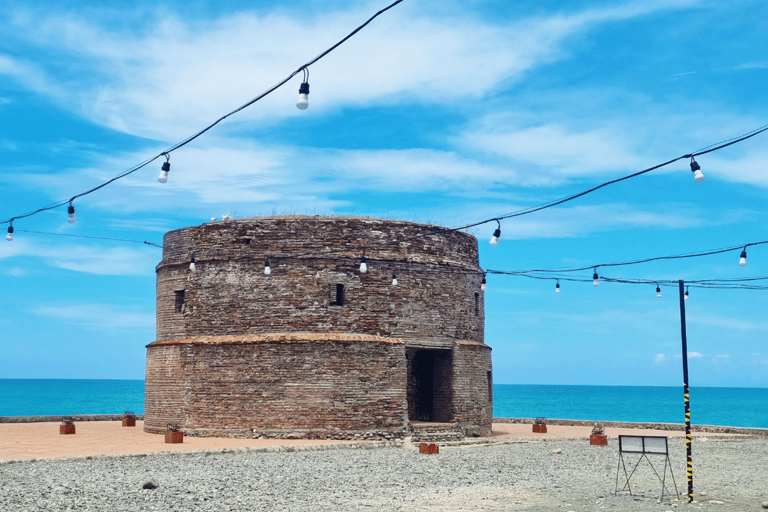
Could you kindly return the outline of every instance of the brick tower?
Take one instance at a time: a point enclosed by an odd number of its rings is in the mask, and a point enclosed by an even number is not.
[[[193,436],[352,438],[359,435],[389,438],[405,436],[411,422],[452,423],[466,434],[490,435],[492,415],[492,372],[490,347],[484,344],[484,307],[476,239],[468,234],[411,222],[355,217],[273,216],[214,222],[168,232],[164,238],[163,259],[157,267],[157,340],[147,346],[145,431],[160,432],[171,422]],[[367,259],[368,272],[359,271],[363,254]],[[267,259],[271,273],[264,273]]]

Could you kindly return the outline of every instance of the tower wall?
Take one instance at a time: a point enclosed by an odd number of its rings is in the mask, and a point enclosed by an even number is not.
[[[162,260],[157,267],[157,340],[147,347],[145,430],[158,433],[171,423],[197,435],[346,438],[368,431],[380,437],[402,437],[414,415],[414,394],[431,421],[452,421],[468,432],[490,434],[491,404],[487,386],[491,368],[490,348],[483,343],[484,307],[476,239],[468,234],[410,222],[353,217],[314,217],[293,216],[255,218],[209,223],[166,233]],[[417,371],[429,373],[429,378],[414,379],[406,352],[421,350]],[[359,272],[361,256],[368,257],[368,273]],[[270,259],[271,275],[264,275],[265,260]],[[398,285],[392,286],[393,274],[397,275]],[[194,257],[196,270],[189,269]]]

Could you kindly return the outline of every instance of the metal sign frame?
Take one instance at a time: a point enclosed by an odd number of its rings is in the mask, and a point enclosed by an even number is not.
[[[643,459],[647,461],[654,473],[662,484],[661,499],[663,500],[666,487],[666,471],[668,466],[672,478],[676,494],[679,499],[680,495],[676,485],[669,456],[668,437],[664,436],[643,436],[619,435],[619,460],[617,470],[615,493],[616,496],[619,492],[627,491],[632,495],[630,480]],[[661,455],[665,458],[663,472],[661,476],[653,465],[648,455]],[[628,473],[624,457],[625,452],[627,454],[641,454],[633,468]],[[621,489],[618,488],[619,476],[623,467],[623,469],[626,479],[625,483]]]

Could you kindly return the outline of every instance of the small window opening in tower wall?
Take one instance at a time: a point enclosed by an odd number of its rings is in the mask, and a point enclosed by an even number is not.
[[[492,379],[492,371],[487,371],[488,391],[488,393],[489,401],[493,401]]]
[[[474,295],[475,299],[475,306],[474,308],[476,318],[478,315],[479,317],[479,293],[476,292]]]
[[[335,306],[343,306],[345,298],[344,285],[342,284],[331,285],[331,300],[330,305]]]
[[[183,308],[184,304],[185,291],[183,290],[178,290],[176,291],[175,292],[175,312],[178,313],[182,313]]]

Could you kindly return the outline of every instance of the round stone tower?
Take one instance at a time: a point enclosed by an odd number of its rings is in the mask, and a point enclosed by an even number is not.
[[[476,239],[469,234],[411,222],[354,217],[274,216],[216,222],[171,231],[164,236],[163,259],[157,267],[157,340],[147,346],[145,431],[160,432],[173,423],[191,435],[344,438],[360,435],[391,438],[404,436],[413,422],[453,423],[460,431],[476,435],[489,435],[492,417],[492,375],[490,347],[483,343],[484,310]],[[368,272],[361,272],[361,258],[366,257]]]

